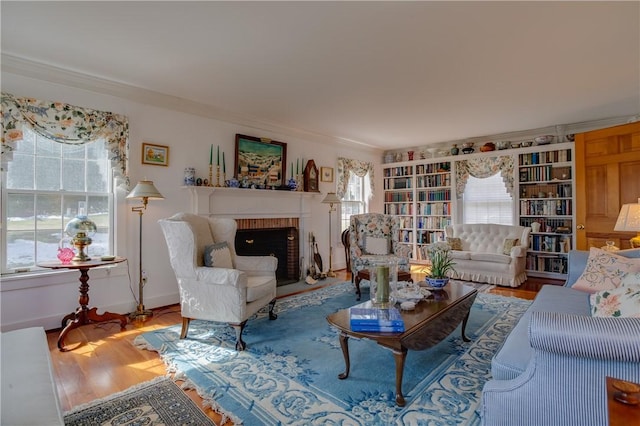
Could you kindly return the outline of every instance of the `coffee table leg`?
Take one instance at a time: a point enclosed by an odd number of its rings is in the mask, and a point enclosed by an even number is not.
[[[339,338],[341,347],[342,349],[345,362],[345,372],[338,375],[338,379],[345,379],[348,377],[350,370],[350,365],[348,345],[348,341],[349,337],[345,334],[341,333]]]
[[[404,365],[407,354],[407,349],[403,347],[400,352],[395,350],[394,349],[393,353],[395,361],[396,375],[396,404],[401,407],[405,406],[405,400],[402,393],[402,387],[403,373]]]
[[[469,310],[464,318],[462,323],[461,334],[462,339],[466,342],[470,342],[471,340],[466,336],[465,331],[468,319],[469,319],[470,311],[471,310]]]

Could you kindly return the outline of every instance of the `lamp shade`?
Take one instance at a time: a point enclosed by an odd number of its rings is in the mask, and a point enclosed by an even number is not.
[[[640,231],[640,198],[639,203],[633,204],[624,204],[621,209],[613,231]]]
[[[65,228],[64,232],[70,237],[74,237],[79,233],[77,232],[82,232],[89,236],[91,236],[97,231],[97,227],[95,223],[89,219],[84,215],[79,215],[68,222]]]
[[[152,181],[146,180],[141,180],[133,189],[127,196],[126,198],[131,199],[157,199],[159,200],[164,199],[163,195],[157,190]]]
[[[329,192],[322,201],[322,203],[329,204],[339,204],[341,201],[334,192]]]

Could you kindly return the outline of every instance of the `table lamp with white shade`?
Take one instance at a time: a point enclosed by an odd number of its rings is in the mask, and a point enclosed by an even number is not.
[[[640,197],[638,203],[624,204],[621,209],[616,223],[613,231],[630,232],[628,231],[637,232],[636,236],[630,239],[631,248],[640,248]]]

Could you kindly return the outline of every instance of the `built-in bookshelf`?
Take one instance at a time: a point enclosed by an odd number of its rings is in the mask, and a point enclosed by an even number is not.
[[[410,165],[394,166],[384,168],[384,213],[400,216],[401,229],[399,235],[400,242],[411,246],[414,260],[421,260],[420,246],[444,239],[444,227],[451,223],[452,213],[452,190],[451,161],[437,161],[429,163],[423,163],[417,162]]]
[[[567,271],[568,252],[574,247],[574,233],[573,162],[572,147],[566,143],[562,148],[553,145],[537,147],[535,151],[518,154],[519,215],[520,225],[532,227],[526,265],[528,275],[555,278],[565,278]]]
[[[416,243],[418,248],[422,245],[444,240],[444,228],[451,223],[452,204],[451,200],[451,162],[439,162],[435,163],[416,165],[416,233]],[[418,249],[416,258],[420,259],[420,253]]]

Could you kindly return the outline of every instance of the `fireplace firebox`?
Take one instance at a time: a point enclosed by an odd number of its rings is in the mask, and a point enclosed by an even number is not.
[[[282,228],[248,229],[238,229],[236,233],[235,242],[235,248],[238,255],[250,256],[267,255],[275,256],[278,260],[278,266],[276,271],[277,285],[279,286],[292,283],[298,281],[300,276],[299,255],[299,236],[297,227],[284,227]]]

